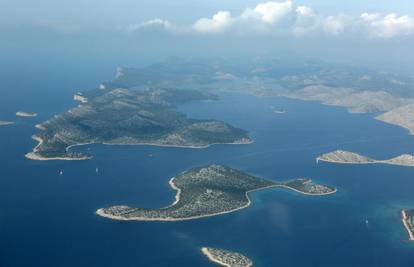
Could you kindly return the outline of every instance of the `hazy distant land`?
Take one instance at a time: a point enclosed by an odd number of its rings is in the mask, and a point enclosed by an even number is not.
[[[221,87],[228,91],[234,91],[241,90],[257,96],[279,96],[308,101],[317,101],[323,104],[347,108],[350,113],[384,113],[376,117],[379,120],[406,128],[413,134],[414,130],[414,93],[412,89],[414,85],[414,78],[387,72],[373,71],[361,68],[333,65],[316,61],[298,61],[286,59],[282,60],[252,62],[244,67],[241,63],[236,67],[232,68],[225,64],[216,72],[225,73],[228,77],[232,77],[231,82],[221,80],[217,82]]]
[[[203,247],[202,249],[201,247],[201,252],[211,261],[219,265],[229,267],[249,267],[253,265],[253,263],[250,259],[243,255],[239,253],[221,249],[207,247]]]
[[[301,178],[286,182],[275,182],[256,177],[231,168],[219,165],[209,165],[207,166],[193,169],[184,172],[175,177],[170,180],[170,186],[177,191],[175,202],[167,207],[159,209],[151,209],[135,208],[127,206],[114,206],[107,208],[98,209],[96,213],[101,216],[117,220],[156,221],[176,221],[194,219],[218,215],[236,211],[250,206],[249,192],[255,191],[267,188],[286,188],[303,194],[314,195],[328,195],[336,192],[336,189],[327,186],[314,184],[308,179]]]
[[[414,155],[404,154],[390,159],[382,160],[377,160],[348,151],[336,150],[337,151],[327,153],[317,157],[317,161],[324,161],[333,163],[348,164],[384,164],[404,166],[408,166],[413,167],[414,165]]]
[[[161,88],[203,88],[208,90],[215,89],[226,91],[242,91],[258,96],[279,96],[310,101],[316,101],[329,105],[347,108],[350,113],[383,113],[377,119],[406,128],[414,134],[414,92],[412,88],[414,84],[414,79],[410,77],[381,71],[373,71],[362,68],[335,65],[313,60],[302,60],[290,58],[268,60],[264,59],[244,60],[235,62],[221,59],[207,60],[182,60],[175,58],[141,68],[118,68],[115,80],[103,83],[98,87],[102,90],[109,90],[117,88],[146,88],[148,84]],[[74,97],[83,103],[87,103],[87,97],[81,94]]]
[[[38,143],[31,153],[26,154],[27,158],[35,160],[81,160],[90,158],[90,156],[69,151],[71,147],[79,145],[98,143],[113,145],[149,145],[196,148],[202,148],[214,144],[247,144],[252,142],[246,131],[232,126],[222,121],[193,119],[189,118],[175,110],[175,105],[196,100],[216,100],[216,96],[198,91],[192,90],[164,89],[114,89],[110,90],[94,90],[85,95],[77,94],[76,100],[81,101],[80,105],[64,113],[55,116],[35,126],[41,131],[33,137]]]

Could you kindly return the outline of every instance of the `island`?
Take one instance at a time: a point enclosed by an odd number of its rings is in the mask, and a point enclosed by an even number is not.
[[[310,195],[328,195],[336,192],[336,189],[327,186],[315,185],[309,179],[301,178],[286,182],[276,182],[253,176],[248,174],[226,166],[212,164],[202,167],[195,168],[184,172],[173,178],[169,181],[170,186],[176,191],[175,201],[170,205],[164,208],[156,209],[135,208],[124,205],[120,205],[98,209],[95,213],[100,216],[112,219],[119,220],[154,221],[178,221],[187,220],[219,215],[236,211],[248,207],[251,203],[247,193],[268,188],[284,188],[292,190],[299,193]]]
[[[21,117],[36,117],[37,115],[37,113],[33,112],[18,111],[17,113],[16,111],[16,116]]]
[[[316,159],[317,162],[322,161],[333,163],[346,164],[384,164],[414,167],[414,155],[405,154],[389,159],[381,160],[377,160],[351,152],[342,150],[335,150],[337,151],[327,153],[320,156]]]
[[[207,247],[203,247],[202,249],[201,247],[201,252],[211,261],[219,265],[229,267],[249,267],[253,265],[253,262],[247,257],[239,253],[221,249]]]
[[[0,121],[0,126],[4,126],[14,124],[14,122],[6,121]]]
[[[129,87],[165,86],[176,88],[195,88],[216,89],[224,91],[240,91],[260,97],[283,97],[308,101],[316,101],[326,105],[346,108],[350,113],[372,113],[378,120],[407,128],[413,135],[414,131],[414,92],[412,88],[414,81],[413,77],[388,72],[371,70],[355,66],[348,66],[300,58],[293,60],[291,56],[283,59],[266,58],[250,60],[239,60],[236,65],[232,60],[220,59],[209,59],[203,60],[171,58],[165,61],[138,68],[125,68],[121,67],[117,69],[116,78],[112,81],[104,82],[99,86],[100,90]],[[284,114],[276,111],[277,114]]]
[[[204,148],[214,144],[248,144],[252,142],[247,132],[222,121],[211,119],[193,119],[176,110],[176,105],[197,100],[216,100],[217,96],[197,90],[165,89],[132,89],[119,88],[110,90],[93,90],[74,98],[80,101],[79,105],[66,112],[59,114],[36,126],[41,132],[32,137],[39,143],[26,157],[33,160],[82,160],[91,158],[92,156],[74,152],[69,149],[75,146],[97,143],[111,145],[149,145],[194,148]]]
[[[406,210],[403,209],[401,212],[401,219],[404,226],[408,233],[409,239],[410,241],[414,241],[414,209]]]
[[[414,133],[414,104],[409,104],[399,107],[395,108],[391,110],[376,117],[375,116],[376,119],[384,122],[402,127],[407,129],[410,133],[412,136]]]
[[[271,111],[272,109],[273,113],[278,114],[285,114],[286,112],[286,110],[282,108],[277,108],[273,106],[271,106]]]

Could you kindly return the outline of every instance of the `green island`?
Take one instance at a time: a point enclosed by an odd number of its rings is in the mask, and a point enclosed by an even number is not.
[[[0,121],[0,126],[4,126],[14,124],[14,122],[6,121]]]
[[[17,113],[16,111],[16,116],[21,117],[36,117],[37,115],[37,113],[33,112],[18,111]]]
[[[195,90],[165,89],[123,89],[119,88],[110,90],[96,90],[74,97],[81,103],[76,107],[66,112],[59,114],[36,126],[41,131],[33,137],[39,143],[26,157],[33,160],[81,160],[90,159],[89,155],[69,151],[74,146],[96,143],[112,145],[149,145],[196,148],[202,148],[215,144],[247,144],[252,142],[247,132],[218,120],[210,120],[192,119],[175,110],[175,105],[198,100],[216,100],[217,96]]]
[[[390,159],[382,160],[377,160],[348,151],[336,150],[337,151],[326,153],[316,158],[317,162],[322,161],[333,163],[346,164],[385,164],[394,165],[414,167],[414,155],[404,154]]]
[[[174,203],[164,208],[154,209],[135,208],[123,205],[114,206],[106,208],[101,208],[96,211],[97,215],[108,218],[118,220],[157,221],[177,221],[194,219],[218,215],[233,212],[248,207],[251,202],[247,193],[267,188],[284,188],[292,190],[299,193],[310,195],[328,195],[336,192],[336,189],[326,186],[313,184],[310,179],[302,178],[297,179],[286,182],[276,182],[257,177],[252,176],[248,174],[225,166],[215,164],[188,170],[171,179],[169,183],[172,188],[177,191]]]
[[[221,249],[207,247],[203,247],[202,249],[201,247],[201,252],[211,261],[219,265],[227,267],[248,267],[253,266],[253,262],[247,257],[239,253]]]
[[[410,241],[414,241],[414,209],[410,209],[406,210],[402,210],[401,213],[401,219],[404,226],[407,231],[409,238]]]

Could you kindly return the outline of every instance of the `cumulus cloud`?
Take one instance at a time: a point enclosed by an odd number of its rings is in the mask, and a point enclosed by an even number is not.
[[[391,13],[386,15],[382,15],[378,13],[363,13],[360,17],[370,37],[377,38],[390,38],[394,37],[398,35],[409,35],[414,33],[414,19],[408,15],[404,15],[400,16],[394,13]]]
[[[201,33],[213,33],[222,32],[232,24],[234,20],[232,17],[230,12],[224,11],[219,11],[211,18],[202,18],[196,21],[193,26],[193,29]]]
[[[148,28],[156,28],[178,33],[188,33],[211,34],[230,33],[242,35],[261,34],[269,35],[288,34],[296,36],[318,35],[323,34],[337,36],[347,35],[356,37],[367,36],[372,39],[387,39],[401,36],[414,35],[414,19],[408,15],[400,15],[393,13],[383,15],[378,13],[363,13],[359,16],[354,16],[343,14],[338,14],[325,16],[321,16],[310,7],[302,5],[295,5],[293,0],[285,0],[283,1],[270,1],[257,4],[255,7],[247,8],[237,15],[233,15],[228,11],[219,11],[210,17],[204,17],[196,20],[193,24],[179,27],[167,20],[159,19],[150,20],[142,23],[129,26],[128,31],[133,32]]]
[[[283,2],[268,2],[259,4],[253,9],[248,8],[241,14],[241,19],[256,19],[261,21],[265,23],[272,24],[279,22],[287,16],[292,12],[293,5],[292,1],[287,1]]]

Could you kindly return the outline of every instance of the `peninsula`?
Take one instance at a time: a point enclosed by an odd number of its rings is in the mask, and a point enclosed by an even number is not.
[[[376,117],[376,119],[384,122],[402,127],[407,129],[410,133],[412,136],[414,133],[414,104],[408,104],[391,110]]]
[[[385,164],[394,165],[414,167],[414,155],[404,154],[390,159],[382,160],[377,160],[351,152],[347,151],[340,150],[336,150],[336,151],[324,154],[316,158],[317,162],[322,161],[334,163],[345,164]]]
[[[313,184],[309,179],[298,179],[286,182],[276,182],[259,178],[225,166],[217,165],[209,165],[186,171],[171,179],[169,183],[172,188],[177,191],[174,203],[164,208],[154,209],[135,208],[124,205],[98,209],[96,213],[101,216],[117,220],[156,221],[177,221],[195,219],[223,214],[239,210],[248,207],[251,203],[247,193],[267,188],[287,188],[303,194],[314,195],[325,195],[335,193],[336,189],[325,186]]]
[[[214,95],[194,90],[162,89],[117,89],[110,90],[98,90],[83,94],[79,105],[66,112],[59,114],[36,126],[40,131],[33,138],[38,141],[38,145],[26,157],[33,160],[81,160],[90,158],[89,155],[71,152],[70,148],[75,146],[96,143],[112,145],[151,145],[177,147],[202,148],[215,144],[247,144],[252,142],[247,132],[224,122],[212,119],[206,120],[189,118],[185,115],[175,110],[175,105],[197,100],[214,100],[218,98]]]
[[[17,113],[16,111],[16,116],[23,117],[36,117],[37,115],[37,113],[33,112],[18,111]]]
[[[411,210],[403,210],[401,211],[402,221],[403,224],[408,233],[409,239],[410,241],[414,241],[414,209],[409,209]]]
[[[4,126],[14,124],[14,122],[6,121],[0,121],[0,126]]]
[[[201,252],[211,261],[219,265],[227,267],[249,267],[253,265],[253,262],[247,257],[239,253],[221,249],[207,247],[203,247],[202,249],[201,247]]]

